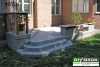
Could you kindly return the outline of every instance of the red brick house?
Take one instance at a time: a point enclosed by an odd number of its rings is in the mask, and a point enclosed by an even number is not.
[[[83,16],[87,17],[94,16],[97,20],[97,24],[96,24],[97,26],[100,25],[98,21],[98,17],[100,17],[96,14],[99,14],[99,0],[47,0],[49,1],[45,0],[7,0],[7,1],[5,0],[1,0],[1,3],[3,2],[2,1],[5,1],[6,3],[6,8],[5,6],[6,10],[5,8],[4,11],[9,12],[25,12],[29,14],[29,26],[33,28],[36,27],[42,27],[49,26],[53,25],[53,26],[57,25],[66,24],[72,23],[71,18],[72,11],[73,12],[77,11],[80,12]],[[18,9],[17,10],[16,6],[12,4],[12,6],[10,2],[16,2],[15,4],[17,3],[19,5],[16,5],[20,8]],[[2,4],[0,5],[2,6]]]
[[[98,0],[61,0],[61,11],[60,9],[61,13],[60,15],[54,15],[53,13],[52,18],[52,25],[54,25],[65,24],[63,25],[73,23],[71,19],[71,17],[72,13],[76,11],[80,12],[82,16],[84,19],[88,19],[88,18],[92,17],[96,19],[96,28],[100,28],[100,24],[99,20],[100,16],[100,1]]]
[[[1,15],[3,13],[13,13],[13,12],[17,13],[15,12],[20,13],[24,13],[22,12],[28,13],[29,23],[29,29],[32,29],[37,27],[41,27],[56,26],[62,25],[71,24],[73,23],[71,19],[71,17],[72,13],[76,11],[80,12],[84,19],[85,18],[92,17],[96,18],[97,23],[96,24],[96,28],[100,28],[100,24],[99,20],[100,16],[100,1],[98,0],[0,0],[0,11]],[[0,24],[0,26],[2,30],[1,31],[0,29],[0,33],[1,35],[3,30],[4,31],[3,27],[1,26],[4,24]],[[10,25],[9,27],[11,27]]]
[[[49,0],[51,1],[43,0],[44,1],[38,0],[34,0],[33,3],[33,10],[32,8],[33,12],[32,10],[33,13],[31,19],[32,17],[33,23],[33,27],[40,27],[51,26],[55,26],[68,24],[73,23],[71,19],[72,12],[78,11],[79,12],[82,14],[83,18],[93,17],[96,18],[97,23],[96,24],[96,28],[99,28],[100,25],[99,20],[99,8],[100,10],[99,5],[100,4],[99,0]]]
[[[92,17],[96,18],[97,24],[96,22],[96,26],[98,29],[100,25],[99,20],[99,0],[52,0],[46,1],[48,0],[41,0],[43,1],[39,0],[33,0],[31,4],[32,4],[34,5],[30,6],[34,8],[30,8],[31,12],[31,15],[29,16],[30,18],[30,22],[31,20],[30,24],[33,28],[35,27],[39,27],[54,26],[63,25],[73,23],[71,19],[71,16],[73,12],[77,11],[81,13],[84,19],[85,18]]]

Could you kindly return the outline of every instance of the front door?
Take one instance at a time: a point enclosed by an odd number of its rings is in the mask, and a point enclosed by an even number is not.
[[[5,25],[5,20],[4,16],[0,16],[0,39],[1,41],[6,39],[6,31],[5,27],[6,23]]]

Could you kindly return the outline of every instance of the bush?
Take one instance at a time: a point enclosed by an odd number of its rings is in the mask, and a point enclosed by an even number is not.
[[[72,20],[75,25],[77,25],[81,23],[82,19],[82,18],[79,12],[75,12],[73,13],[72,14]]]

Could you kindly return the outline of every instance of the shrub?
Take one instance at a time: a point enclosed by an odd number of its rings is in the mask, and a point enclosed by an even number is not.
[[[92,17],[90,18],[88,18],[87,22],[90,24],[95,24],[96,23],[96,19]]]
[[[82,19],[82,18],[79,12],[75,12],[73,13],[72,14],[72,20],[75,25],[77,25],[81,23]]]

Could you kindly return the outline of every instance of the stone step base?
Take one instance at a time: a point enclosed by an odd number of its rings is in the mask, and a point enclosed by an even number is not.
[[[0,40],[0,47],[3,47],[7,45],[7,41],[5,40]]]
[[[18,52],[18,53],[22,55],[33,56],[38,56],[42,55],[40,56],[48,55],[53,52],[59,50],[64,49],[72,45],[72,42],[65,39],[66,40],[64,40],[60,39],[62,40],[57,40],[53,42],[52,43],[52,39],[51,42],[45,43],[47,44],[44,43],[40,45],[36,46],[34,46],[34,43],[30,45],[31,44],[24,44],[24,46],[16,51]],[[40,44],[39,42],[38,44]],[[50,41],[50,40],[49,39],[49,41]],[[43,46],[42,47],[42,45],[43,45]]]

